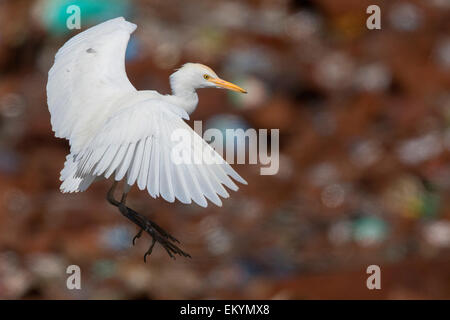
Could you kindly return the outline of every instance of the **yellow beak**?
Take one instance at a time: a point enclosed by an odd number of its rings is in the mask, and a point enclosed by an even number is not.
[[[219,78],[211,78],[213,79],[209,79],[209,81],[220,87],[234,91],[240,92],[242,93],[246,93],[248,92],[244,89],[234,84],[227,81],[223,80]]]

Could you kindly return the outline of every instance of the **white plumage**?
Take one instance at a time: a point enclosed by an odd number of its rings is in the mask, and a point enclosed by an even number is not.
[[[195,89],[201,87],[221,87],[244,92],[241,88],[222,80],[208,67],[198,64],[186,64],[171,76],[172,95],[162,95],[154,91],[137,91],[127,78],[125,67],[125,52],[131,34],[137,26],[120,17],[99,24],[73,37],[58,52],[48,77],[47,94],[52,127],[56,137],[69,139],[70,151],[61,174],[61,191],[66,192],[77,192],[86,190],[94,180],[113,177],[117,181],[125,179],[129,186],[136,184],[140,190],[146,189],[153,198],[160,196],[171,203],[176,199],[184,203],[194,202],[202,206],[207,206],[207,199],[219,206],[222,204],[220,197],[227,198],[229,194],[223,185],[232,190],[238,190],[237,186],[230,177],[241,183],[247,184],[224,160],[222,164],[190,163],[175,164],[170,157],[175,144],[171,139],[171,134],[178,129],[190,130],[192,144],[182,146],[194,154],[206,148],[210,157],[218,156],[212,148],[185,123],[183,119],[189,119],[188,113],[194,111],[198,101]]]

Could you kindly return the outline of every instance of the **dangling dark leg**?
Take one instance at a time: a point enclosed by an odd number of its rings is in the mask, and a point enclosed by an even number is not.
[[[168,233],[155,223],[149,220],[145,217],[136,212],[132,209],[128,207],[126,207],[124,203],[125,208],[132,214],[135,215],[140,216],[150,224],[157,231],[163,236],[168,239],[175,242],[180,243],[177,239]],[[107,194],[107,198],[108,202],[117,207],[118,207],[120,211],[120,206],[121,202],[118,201],[114,199],[114,192],[118,182],[114,180],[114,182]],[[143,230],[142,228],[141,230],[133,239],[133,243],[134,245],[136,239],[140,238]],[[122,203],[126,199],[126,194],[124,194],[125,198],[122,197]],[[137,222],[133,221],[133,222],[137,224]]]
[[[117,185],[117,181],[115,181],[107,194],[107,198],[108,202],[117,207],[124,216],[141,228],[139,232],[133,237],[133,246],[135,243],[136,239],[140,238],[143,231],[147,232],[152,238],[152,244],[144,256],[144,262],[146,259],[147,255],[150,255],[156,242],[160,243],[167,252],[171,258],[175,258],[176,254],[186,257],[192,257],[180,249],[171,242],[175,242],[179,243],[180,242],[155,223],[144,216],[126,206],[127,192],[124,192],[120,202],[114,198],[114,192]]]

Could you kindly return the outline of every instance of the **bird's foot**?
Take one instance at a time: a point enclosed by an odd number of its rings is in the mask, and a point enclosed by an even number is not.
[[[175,255],[178,255],[191,258],[191,256],[187,253],[182,250],[172,242],[176,242],[171,239],[175,239],[177,243],[179,241],[171,236],[160,227],[153,222],[147,219],[144,220],[145,226],[141,226],[142,228],[140,232],[136,235],[139,239],[139,234],[143,231],[147,232],[152,238],[152,243],[150,247],[144,256],[144,261],[146,261],[147,256],[151,254],[154,246],[157,241],[166,251],[171,258],[175,259]]]
[[[145,263],[147,256],[151,254],[154,246],[157,241],[166,251],[171,258],[175,259],[175,255],[178,255],[191,258],[191,256],[187,253],[182,250],[172,242],[179,243],[179,241],[155,223],[151,221],[144,216],[129,208],[122,204],[120,204],[119,207],[120,212],[129,219],[141,228],[139,232],[133,237],[133,246],[138,238],[139,239],[144,231],[152,237],[152,243],[150,247],[147,251],[144,256]]]
[[[133,237],[132,241],[133,245],[135,245],[135,241],[140,238],[144,229],[140,229],[140,231]]]
[[[153,248],[156,242],[156,241],[153,237],[152,239],[152,243],[150,247],[147,251],[144,256],[144,262],[146,262],[146,259],[147,255],[151,255]]]
[[[175,255],[178,255],[190,258],[192,257],[187,253],[182,250],[177,246],[170,241],[170,240],[163,236],[154,228],[149,224],[144,230],[152,237],[152,243],[150,247],[144,256],[144,260],[146,263],[146,260],[147,256],[151,254],[154,246],[157,241],[166,251],[171,258],[175,259]]]

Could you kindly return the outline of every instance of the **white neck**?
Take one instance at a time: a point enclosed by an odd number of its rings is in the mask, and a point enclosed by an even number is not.
[[[170,78],[170,83],[172,91],[172,95],[168,97],[178,106],[182,108],[190,115],[196,108],[198,103],[198,96],[195,90],[195,88],[189,80],[182,77],[177,76],[177,73],[173,73]]]

